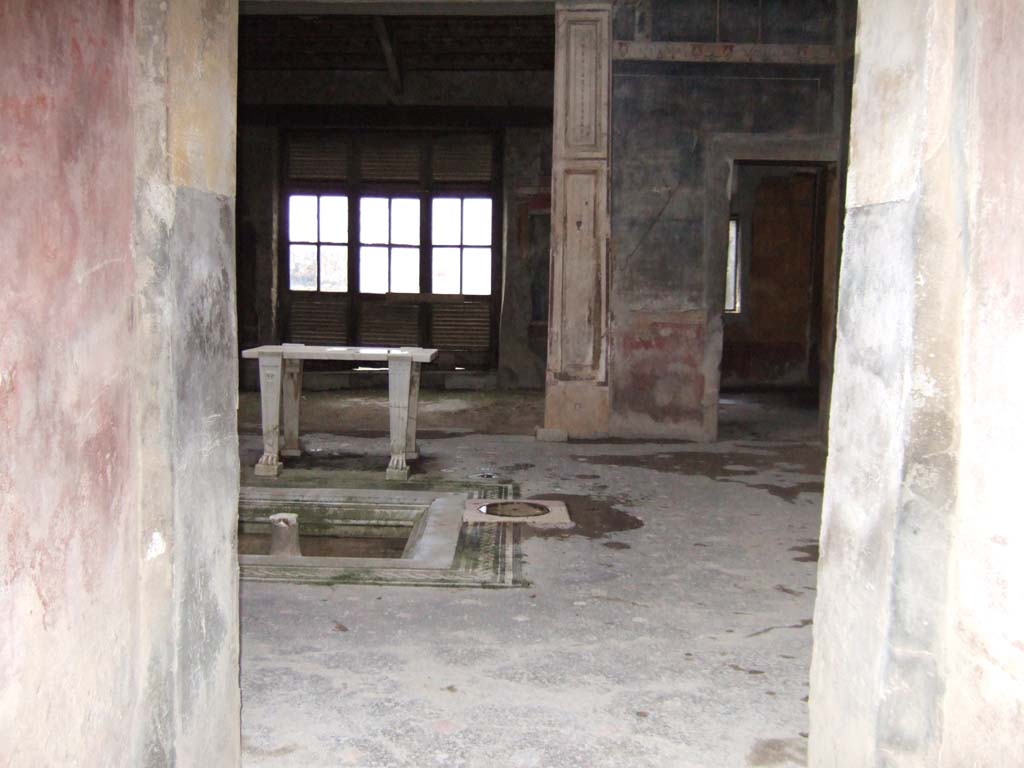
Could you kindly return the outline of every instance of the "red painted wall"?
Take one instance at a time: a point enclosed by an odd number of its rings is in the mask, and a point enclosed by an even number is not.
[[[130,0],[5,0],[0,5],[0,199],[4,210],[0,233],[0,447],[0,765],[71,764],[73,758],[120,765],[128,752],[138,677],[133,664],[137,646],[139,539],[132,426],[133,294],[132,223],[133,195],[133,7]]]

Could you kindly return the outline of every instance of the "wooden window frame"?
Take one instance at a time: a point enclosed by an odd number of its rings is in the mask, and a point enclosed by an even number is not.
[[[352,252],[351,232],[347,232],[349,238],[344,242],[322,241],[320,230],[320,198],[325,197],[345,197],[347,209],[352,199],[347,194],[331,190],[320,191],[292,192],[288,193],[284,199],[284,209],[289,210],[290,199],[295,196],[315,196],[317,200],[317,241],[291,240],[287,216],[285,217],[286,225],[284,232],[284,254],[286,279],[284,284],[286,291],[313,294],[347,295],[351,293],[351,283],[346,273],[346,291],[323,291],[321,287],[321,246],[335,247],[342,246],[347,249],[346,262],[346,272],[349,273],[348,264],[351,260]],[[291,245],[311,245],[317,248],[316,263],[316,287],[310,290],[296,289],[291,288]]]
[[[430,209],[427,213],[432,237],[433,231],[433,202],[438,199],[445,200],[458,200],[460,204],[460,223],[459,242],[455,244],[437,244],[431,243],[431,251],[429,255],[429,261],[431,269],[431,282],[433,275],[433,250],[441,248],[447,248],[459,250],[459,291],[454,294],[442,294],[431,291],[434,296],[455,296],[472,297],[481,299],[491,295],[495,289],[493,280],[488,294],[469,294],[465,292],[464,269],[464,259],[463,250],[477,248],[486,248],[492,251],[491,256],[491,274],[493,279],[495,267],[494,260],[495,237],[494,224],[495,212],[494,208],[495,202],[489,193],[478,192],[469,194],[439,193],[432,194]],[[464,219],[465,200],[488,199],[491,204],[491,237],[488,245],[473,245],[464,243],[465,232]]]

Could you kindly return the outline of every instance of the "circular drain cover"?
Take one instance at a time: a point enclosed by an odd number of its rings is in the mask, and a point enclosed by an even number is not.
[[[547,514],[551,511],[547,507],[540,504],[520,501],[502,501],[489,503],[478,508],[483,514],[500,517],[519,518],[534,517]]]

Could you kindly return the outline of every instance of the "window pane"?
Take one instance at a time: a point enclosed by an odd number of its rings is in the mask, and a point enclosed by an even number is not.
[[[386,244],[388,240],[388,198],[360,198],[360,239],[362,243]]]
[[[317,242],[317,196],[303,195],[290,195],[289,200],[289,241]]]
[[[321,196],[320,201],[320,241],[332,243],[348,243],[348,205],[347,197],[341,196]]]
[[[491,250],[487,248],[465,248],[463,252],[463,280],[462,293],[469,295],[489,295],[491,291]]]
[[[360,293],[388,293],[388,249],[384,247],[362,247],[360,251],[359,273],[360,277]]]
[[[432,241],[434,245],[459,245],[461,241],[461,200],[456,199],[434,199],[432,203]]]
[[[315,291],[317,287],[317,245],[291,245],[289,252],[289,286],[291,290],[300,291]]]
[[[391,279],[390,288],[391,292],[410,293],[419,293],[419,248],[393,248],[391,255]]]
[[[460,248],[434,248],[432,258],[432,292],[436,294],[460,294]]]
[[[320,290],[324,292],[344,292],[348,291],[347,260],[348,247],[344,246],[324,245],[320,247]]]
[[[406,245],[420,245],[420,199],[413,199],[397,198],[392,200],[391,209],[391,243]]]
[[[487,246],[491,245],[491,211],[492,205],[490,199],[482,198],[466,199],[464,203],[463,230],[463,244]]]
[[[738,260],[738,221],[734,219],[729,222],[729,235],[726,268],[726,281],[725,312],[735,313],[739,311],[739,292],[737,264]]]

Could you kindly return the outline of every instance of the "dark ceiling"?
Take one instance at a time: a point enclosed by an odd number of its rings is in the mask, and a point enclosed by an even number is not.
[[[552,70],[554,62],[554,20],[552,16],[483,17],[399,16],[378,17],[377,23],[371,16],[268,16],[241,16],[239,36],[239,65],[241,69],[334,70],[385,70],[386,66],[380,26],[382,21],[399,66],[403,71],[442,70],[497,70],[501,71]]]

